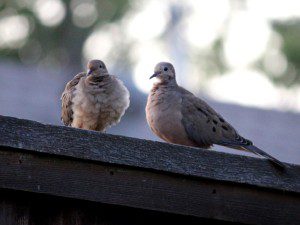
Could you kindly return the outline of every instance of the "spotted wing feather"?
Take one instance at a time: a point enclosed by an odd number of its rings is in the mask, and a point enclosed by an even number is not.
[[[190,139],[197,143],[201,147],[210,146],[214,144],[223,145],[236,145],[237,147],[241,144],[251,143],[250,141],[240,136],[234,128],[220,115],[204,101],[198,98],[191,93],[183,89],[182,90],[182,112],[183,116],[182,121],[188,135]]]
[[[249,151],[251,152],[267,158],[284,169],[285,165],[275,158],[257,147],[253,145],[251,141],[239,135],[235,129],[227,122],[213,109],[204,101],[196,97],[192,94],[183,89],[182,92],[182,112],[183,116],[182,121],[188,135],[188,137],[199,145],[199,147],[208,147],[214,144],[220,145],[236,149]]]

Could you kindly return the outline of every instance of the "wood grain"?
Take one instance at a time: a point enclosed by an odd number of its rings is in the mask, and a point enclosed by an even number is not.
[[[0,188],[5,189],[38,193],[103,203],[138,208],[211,219],[249,224],[299,224],[300,218],[300,195],[290,192],[274,191],[264,188],[256,188],[249,186],[225,182],[221,182],[187,176],[178,176],[168,173],[158,173],[154,171],[147,171],[136,168],[105,164],[97,162],[77,160],[61,157],[17,151],[10,151],[3,148],[0,152]],[[53,215],[52,220],[57,217]],[[79,209],[78,213],[83,212]]]
[[[7,147],[24,151],[30,151],[57,155],[108,163],[152,170],[209,179],[219,181],[233,182],[237,184],[244,184],[254,186],[299,193],[300,191],[300,166],[296,165],[290,165],[285,171],[281,171],[276,168],[266,160],[257,158],[223,153],[213,151],[168,144],[100,133],[59,126],[45,125],[37,122],[9,117],[0,116],[0,146]]]

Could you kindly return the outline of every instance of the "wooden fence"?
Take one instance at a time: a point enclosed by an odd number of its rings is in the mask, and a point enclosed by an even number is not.
[[[264,159],[230,154],[163,143],[105,134],[60,126],[46,125],[32,121],[0,116],[0,224],[11,225],[20,224],[24,225],[71,224],[81,225],[112,224],[156,224],[160,223],[171,224],[231,224],[235,223],[248,224],[300,224],[300,166],[289,164],[287,170],[279,170]]]

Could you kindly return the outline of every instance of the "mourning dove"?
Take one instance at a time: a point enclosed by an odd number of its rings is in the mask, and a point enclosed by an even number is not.
[[[91,60],[87,65],[88,69],[87,73],[83,72],[78,74],[70,81],[67,84],[61,98],[62,102],[62,108],[61,119],[65,125],[83,129],[94,130],[103,132],[110,126],[118,123],[128,107],[130,102],[129,99],[129,93],[123,82],[116,77],[109,74],[105,65],[101,60]]]
[[[208,148],[215,144],[241,150],[246,150],[265,157],[282,167],[282,163],[276,159],[255,146],[251,141],[246,139],[239,135],[237,131],[220,115],[204,101],[198,98],[188,91],[178,85],[175,76],[175,69],[171,63],[162,62],[155,65],[154,73],[150,78],[157,77],[159,82],[155,83],[148,97],[146,109],[146,115],[147,121],[152,131],[159,137],[167,142],[195,147]]]

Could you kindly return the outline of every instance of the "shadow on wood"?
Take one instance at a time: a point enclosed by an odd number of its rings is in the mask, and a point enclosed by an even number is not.
[[[112,205],[103,204],[56,197],[20,192],[4,191],[6,190],[0,192],[5,196],[0,201],[0,225],[7,225],[11,224],[16,225],[56,225],[60,224],[69,225],[134,225],[142,224],[144,225],[163,224],[167,224],[178,225],[187,224],[194,225],[199,224],[206,225],[204,224],[228,225],[237,223],[226,222],[188,216],[138,209]]]

